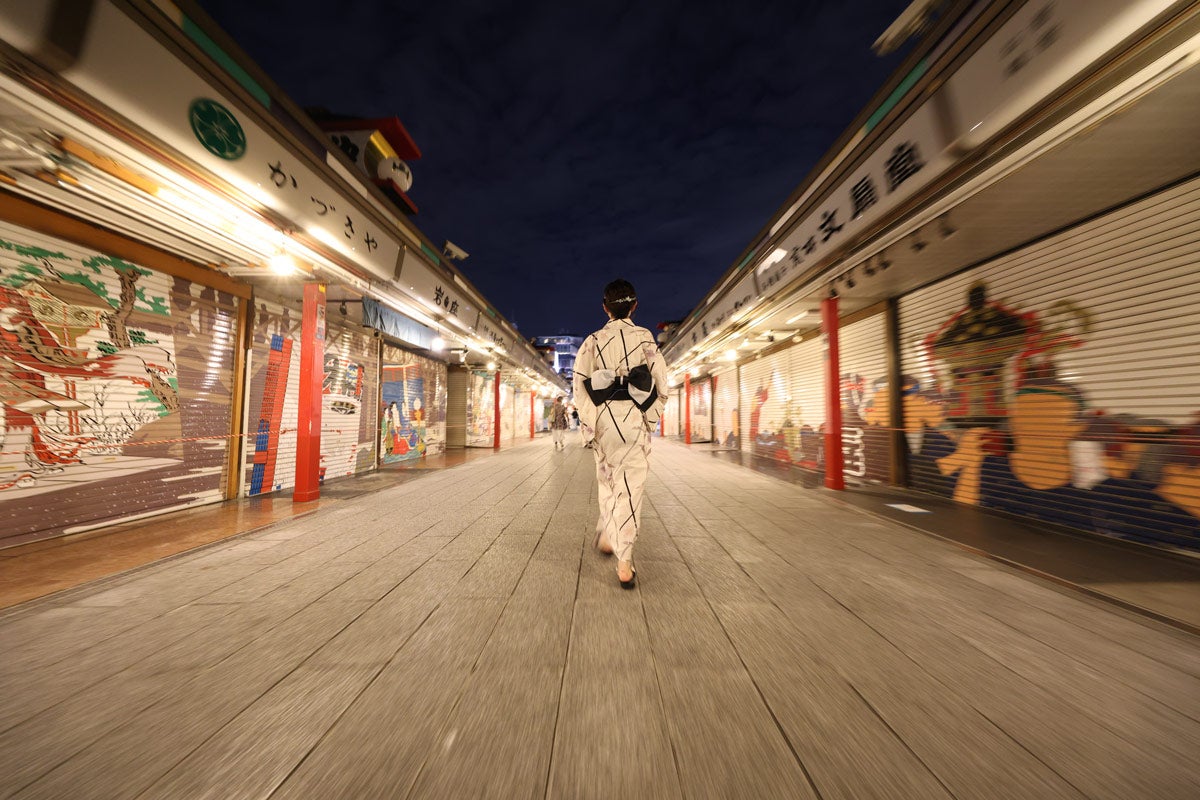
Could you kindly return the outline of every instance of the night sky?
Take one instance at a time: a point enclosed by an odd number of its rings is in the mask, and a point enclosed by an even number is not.
[[[870,46],[911,0],[680,2],[676,0],[540,2],[482,0],[329,2],[200,0],[202,6],[297,104],[365,118],[398,116],[422,151],[409,195],[421,210],[413,220],[436,245],[449,238],[471,254],[461,267],[491,303],[527,336],[590,332],[605,321],[599,306],[603,285],[617,276],[633,281],[641,297],[636,321],[651,328],[662,320],[682,318],[697,304],[896,68],[908,48],[883,59]]]

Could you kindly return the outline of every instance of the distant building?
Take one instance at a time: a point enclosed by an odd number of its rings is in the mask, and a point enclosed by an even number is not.
[[[573,366],[584,337],[565,335],[558,335],[554,336],[539,336],[532,339],[533,346],[540,350],[544,348],[552,348],[553,354],[553,360],[549,362],[557,373],[569,380],[573,377]]]

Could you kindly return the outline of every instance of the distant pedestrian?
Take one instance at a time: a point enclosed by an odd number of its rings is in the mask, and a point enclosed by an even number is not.
[[[579,427],[579,416],[577,407],[572,407],[571,411],[572,425],[572,430],[577,430]]]
[[[558,395],[555,399],[550,411],[550,427],[554,444],[555,451],[566,449],[563,440],[564,432],[568,427],[568,419],[564,402],[564,397]]]
[[[651,447],[650,435],[665,408],[667,378],[665,362],[649,330],[635,325],[630,318],[638,304],[633,285],[624,280],[613,281],[605,288],[602,306],[610,322],[584,340],[577,357],[574,375],[574,394],[585,443],[591,443],[596,459],[599,496],[599,516],[594,544],[603,553],[616,553],[618,578],[623,588],[633,588],[636,578],[631,554],[638,534],[642,496],[648,472],[648,458]]]

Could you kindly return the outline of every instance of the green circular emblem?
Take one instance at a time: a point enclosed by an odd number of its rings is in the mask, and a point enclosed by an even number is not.
[[[189,108],[189,120],[195,136],[209,152],[223,159],[233,161],[243,156],[246,151],[246,138],[242,127],[230,111],[217,102],[206,98],[200,98],[193,101]]]

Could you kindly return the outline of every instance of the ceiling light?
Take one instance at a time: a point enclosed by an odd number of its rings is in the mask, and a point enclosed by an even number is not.
[[[487,371],[496,371],[496,363],[493,361],[489,361],[486,366]]]
[[[431,349],[436,351],[440,351],[444,349],[445,345],[445,341],[439,336],[432,338],[431,345]]]
[[[296,264],[293,258],[287,253],[281,250],[271,257],[269,261],[269,266],[272,271],[280,275],[290,275],[296,271]]]
[[[803,310],[794,316],[786,320],[785,325],[789,325],[807,316],[809,312],[808,310]]]
[[[728,361],[736,361],[738,356],[736,349],[731,349],[726,352],[725,356]]]

